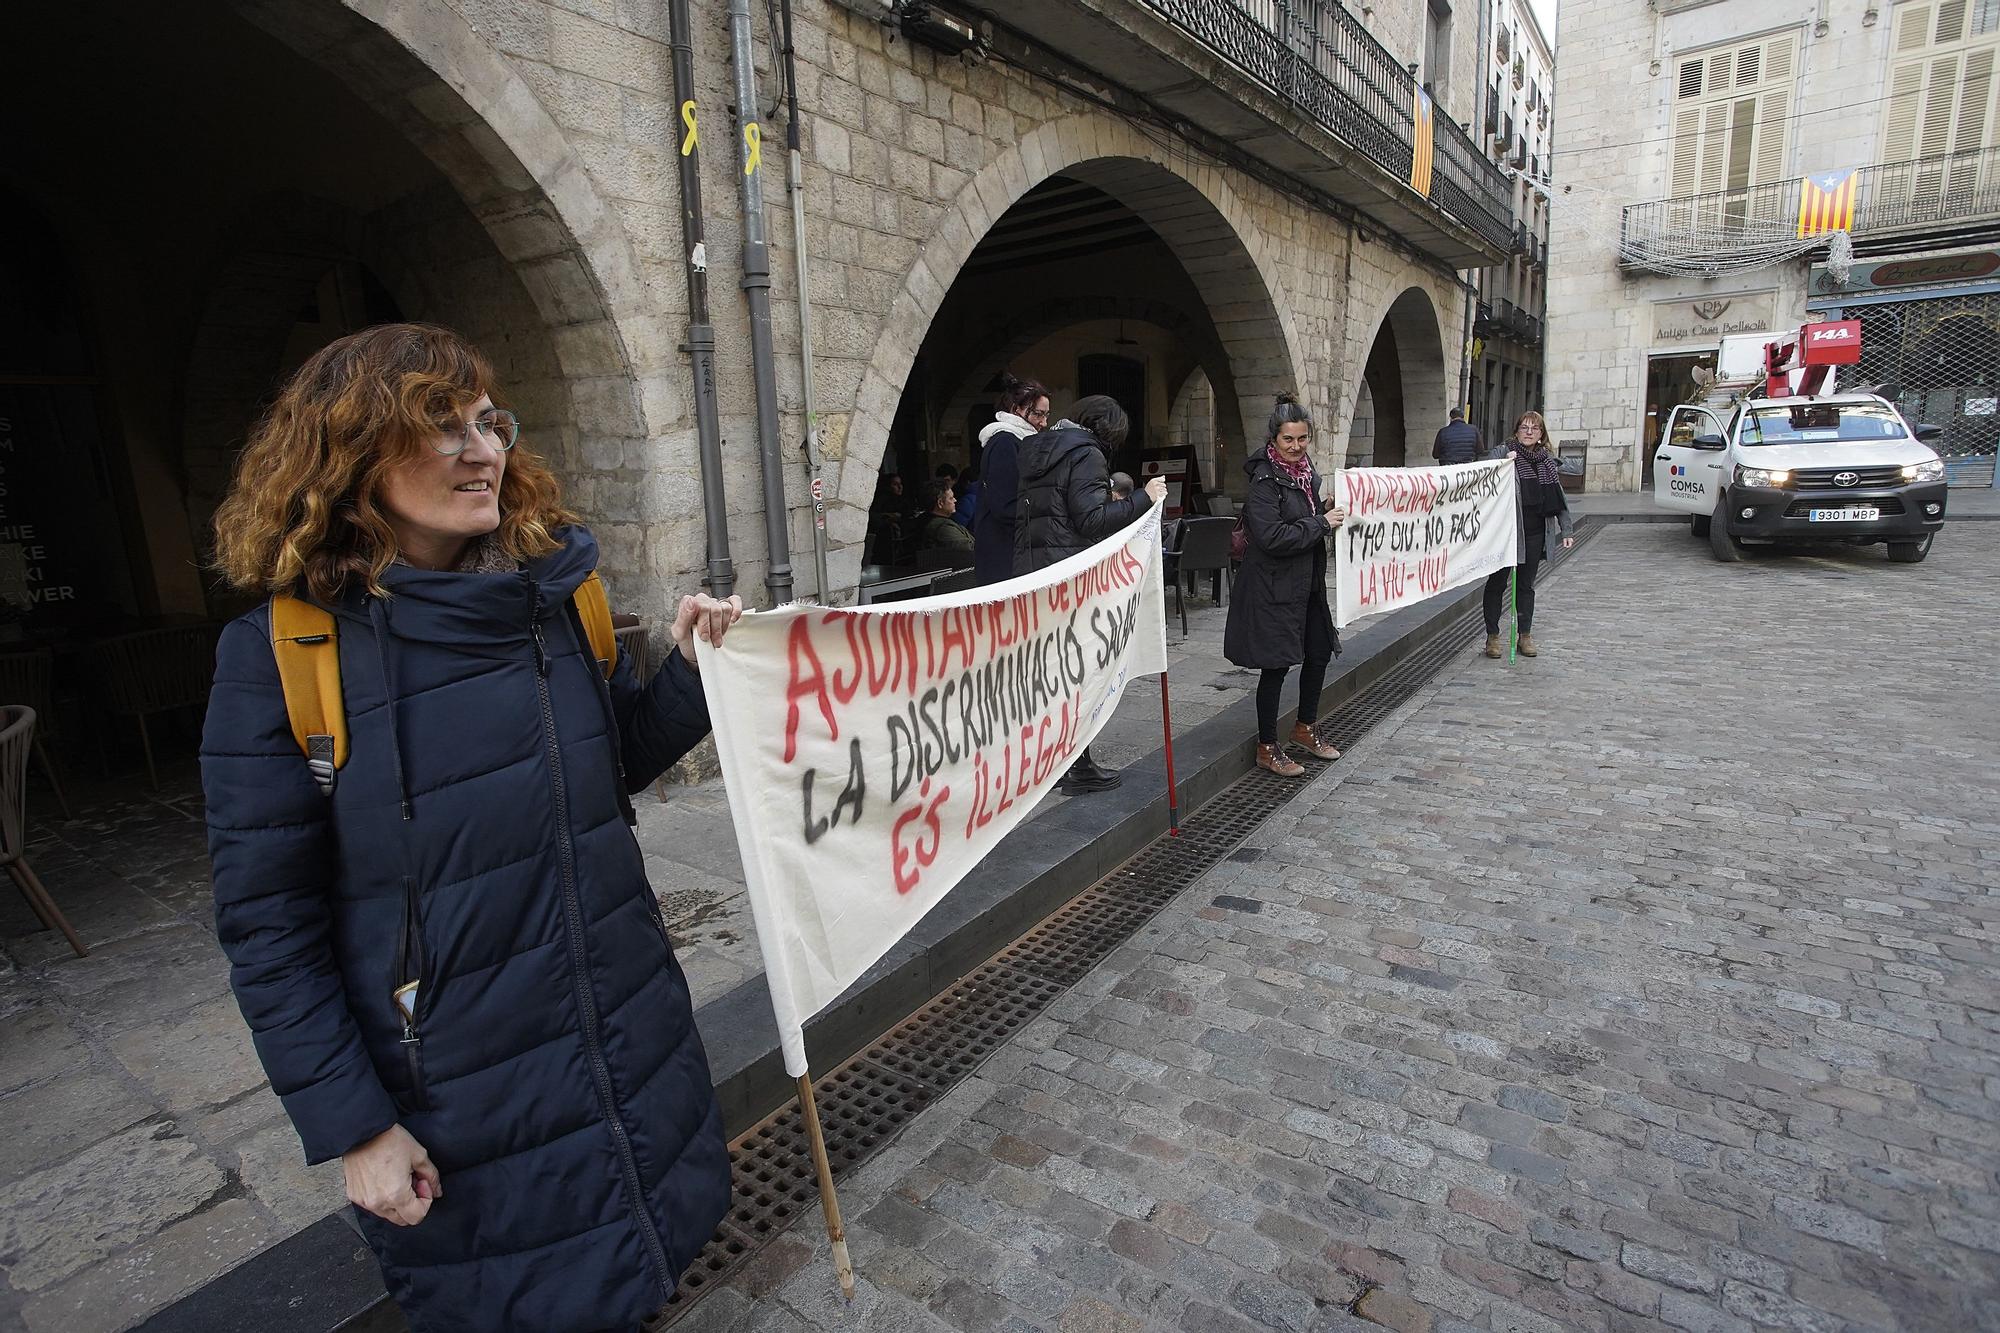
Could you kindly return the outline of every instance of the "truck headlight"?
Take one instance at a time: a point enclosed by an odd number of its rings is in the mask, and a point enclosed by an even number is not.
[[[1740,466],[1736,469],[1735,478],[1737,484],[1751,487],[1782,488],[1789,485],[1791,475],[1788,469],[1770,469]]]
[[[1945,474],[1944,464],[1937,458],[1903,466],[1900,473],[1905,481],[1932,481],[1941,480]]]

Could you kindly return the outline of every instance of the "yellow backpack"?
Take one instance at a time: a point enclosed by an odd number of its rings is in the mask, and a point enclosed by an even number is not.
[[[331,794],[336,772],[348,762],[349,740],[341,682],[337,623],[331,613],[314,604],[295,597],[274,594],[270,601],[271,640],[292,732],[322,793]],[[593,571],[571,596],[593,655],[608,680],[616,665],[617,647],[607,593],[598,575]]]

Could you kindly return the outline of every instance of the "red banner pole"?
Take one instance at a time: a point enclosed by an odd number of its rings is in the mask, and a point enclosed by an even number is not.
[[[1164,670],[1160,676],[1165,758],[1170,827],[1168,836],[1177,838],[1180,832],[1173,753],[1173,744],[1169,692],[1167,675]]]

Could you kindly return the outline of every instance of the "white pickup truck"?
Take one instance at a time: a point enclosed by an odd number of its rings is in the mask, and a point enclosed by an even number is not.
[[[1945,519],[1947,492],[1943,462],[1926,442],[1942,434],[1938,426],[1912,426],[1891,401],[1871,393],[1817,394],[1827,362],[1815,360],[1810,340],[1814,330],[1844,327],[1807,325],[1794,343],[1772,343],[1765,375],[1750,383],[1744,396],[1713,392],[1706,403],[1677,405],[1670,414],[1652,462],[1656,505],[1688,513],[1693,534],[1706,537],[1717,560],[1736,561],[1750,545],[1843,541],[1859,545],[1886,543],[1889,560],[1914,563],[1923,560]],[[1831,364],[1852,363],[1843,350]],[[1796,355],[1802,367],[1784,364]],[[1860,351],[1855,327],[1853,353]]]

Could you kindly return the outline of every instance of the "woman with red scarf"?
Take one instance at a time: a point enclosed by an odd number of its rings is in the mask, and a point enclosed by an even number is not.
[[[1278,741],[1278,715],[1283,683],[1290,667],[1300,666],[1298,712],[1288,740],[1319,760],[1335,760],[1341,752],[1318,737],[1314,727],[1326,668],[1340,648],[1327,597],[1327,536],[1344,521],[1344,512],[1320,499],[1321,484],[1308,456],[1313,422],[1291,395],[1280,395],[1268,424],[1267,447],[1245,462],[1250,483],[1241,521],[1247,539],[1241,567],[1233,584],[1224,641],[1225,657],[1238,666],[1261,671],[1257,694],[1259,766],[1284,777],[1305,772]]]
[[[1485,656],[1496,659],[1504,655],[1501,618],[1510,578],[1515,579],[1519,654],[1532,658],[1539,654],[1531,633],[1535,610],[1535,581],[1541,561],[1554,559],[1558,544],[1565,550],[1574,545],[1575,524],[1562,489],[1560,463],[1549,449],[1545,423],[1539,412],[1527,411],[1519,419],[1512,439],[1488,453],[1488,459],[1512,458],[1518,485],[1519,518],[1516,568],[1504,568],[1489,575],[1484,588]]]

